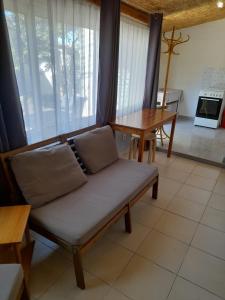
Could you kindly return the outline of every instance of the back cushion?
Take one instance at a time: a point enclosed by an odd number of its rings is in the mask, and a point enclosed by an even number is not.
[[[74,138],[74,142],[75,146],[89,173],[96,173],[114,162],[118,159],[118,153],[115,140],[113,134],[112,130],[110,126],[104,126],[106,127],[98,128],[93,130],[79,135]]]
[[[87,178],[80,167],[69,145],[60,145],[47,149],[43,149],[30,151],[19,154],[11,158],[11,166],[16,178],[16,180],[27,202],[31,204],[33,208],[39,207],[50,201],[54,200],[59,197],[76,189],[87,182]]]

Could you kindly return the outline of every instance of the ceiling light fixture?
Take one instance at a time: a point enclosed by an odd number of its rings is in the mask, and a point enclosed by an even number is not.
[[[223,8],[224,6],[224,5],[223,1],[217,1],[217,7],[219,8]]]

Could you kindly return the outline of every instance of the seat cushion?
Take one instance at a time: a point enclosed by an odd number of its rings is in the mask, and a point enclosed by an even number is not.
[[[46,149],[42,149],[25,152],[17,155],[11,158],[11,165],[18,184],[27,202],[33,206],[31,207],[38,207],[61,196],[74,190],[87,182],[87,178],[76,159],[69,145],[64,144]]]
[[[94,174],[118,160],[118,153],[115,140],[113,134],[112,130],[110,126],[104,126],[79,135],[74,138],[74,144],[89,173]]]
[[[63,240],[72,245],[78,245],[83,243],[89,239],[116,211],[121,208],[140,192],[140,191],[158,175],[158,168],[142,163],[120,159],[118,161],[94,175],[88,175],[88,183],[77,190],[54,201],[40,208],[33,209],[31,213],[32,222],[43,227]]]
[[[18,264],[0,264],[0,299],[3,300],[14,300],[18,299],[18,297],[23,281],[23,272],[21,266]]]

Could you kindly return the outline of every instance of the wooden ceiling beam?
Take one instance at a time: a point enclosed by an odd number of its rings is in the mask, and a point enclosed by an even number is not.
[[[139,21],[140,22],[146,25],[149,24],[150,15],[148,13],[134,7],[123,2],[121,2],[121,13]],[[89,0],[89,2],[93,3],[100,6],[101,2],[101,0]],[[110,0],[112,1],[114,0]]]

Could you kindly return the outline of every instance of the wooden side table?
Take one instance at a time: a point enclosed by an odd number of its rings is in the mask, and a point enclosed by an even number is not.
[[[28,224],[28,220],[31,208],[31,205],[17,205],[15,206],[0,207],[0,263],[9,263],[13,262],[20,263],[23,268],[26,281],[28,280],[29,273],[30,269],[33,250],[34,246],[34,242],[30,235]]]

